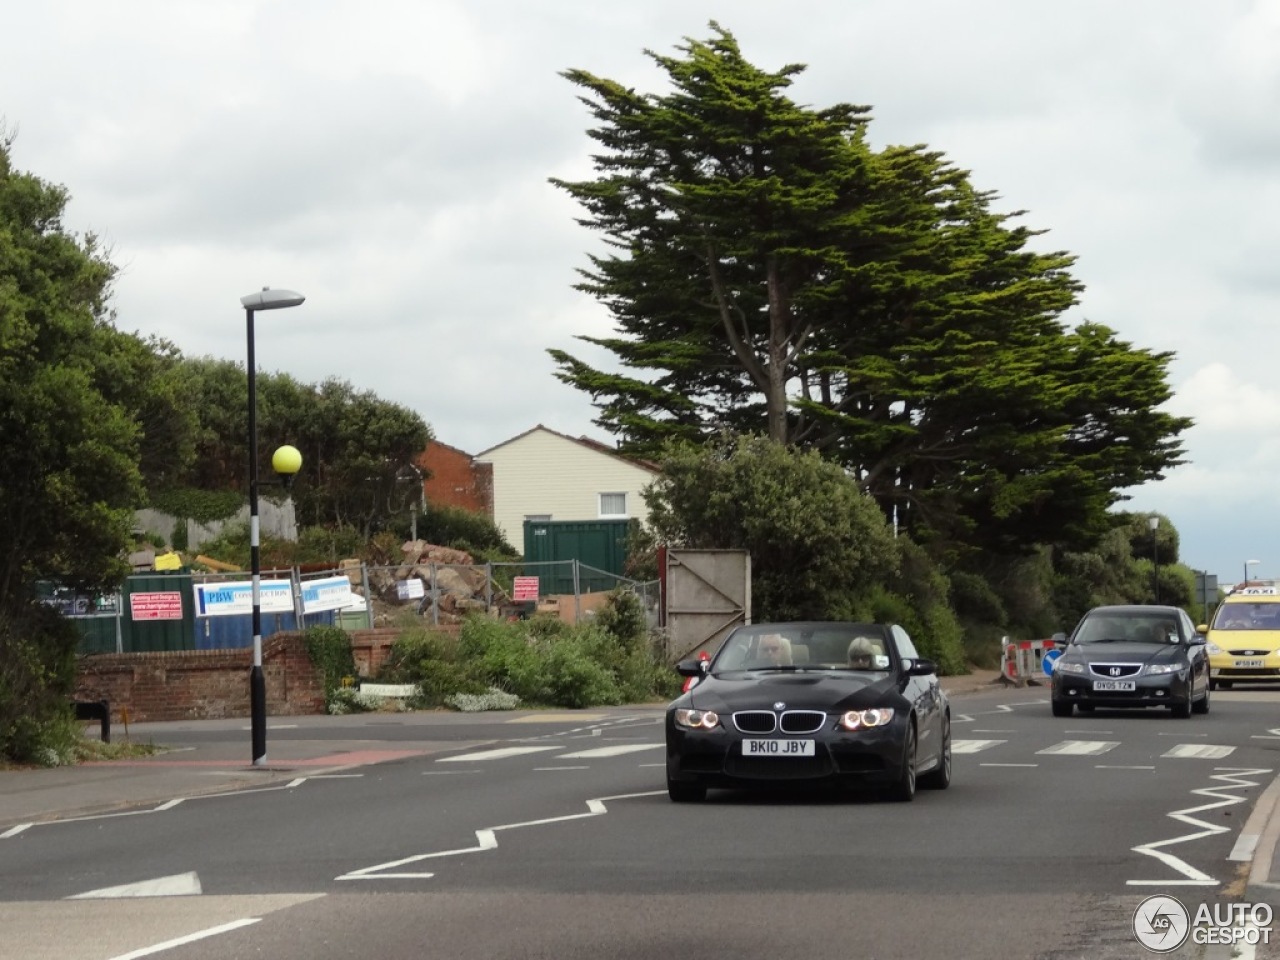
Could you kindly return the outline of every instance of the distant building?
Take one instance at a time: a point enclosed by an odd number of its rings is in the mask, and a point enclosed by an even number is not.
[[[524,520],[583,521],[648,518],[641,493],[660,473],[656,465],[624,457],[605,444],[585,438],[574,438],[541,425],[475,455],[476,468],[487,466],[491,469],[492,517],[510,543],[523,552]]]
[[[493,485],[491,464],[476,464],[471,455],[455,447],[433,440],[419,457],[416,463],[429,474],[422,484],[428,507],[446,505],[489,516],[493,515]]]

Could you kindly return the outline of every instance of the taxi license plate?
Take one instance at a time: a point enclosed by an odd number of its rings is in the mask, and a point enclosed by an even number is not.
[[[742,743],[743,755],[748,757],[755,756],[782,756],[811,757],[815,756],[815,740],[753,739],[744,739]]]
[[[1261,669],[1264,665],[1264,660],[1260,659],[1247,659],[1243,660],[1235,660],[1233,666],[1238,669]]]
[[[1108,691],[1131,692],[1136,690],[1136,683],[1132,680],[1094,680],[1093,685],[1093,691]]]

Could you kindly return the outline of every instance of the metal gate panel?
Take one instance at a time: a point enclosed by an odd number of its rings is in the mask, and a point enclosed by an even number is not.
[[[699,651],[714,652],[729,632],[739,625],[750,622],[751,599],[750,595],[751,569],[749,552],[742,550],[700,550],[671,547],[663,547],[664,561],[661,565],[664,583],[663,595],[668,642],[668,659],[676,661],[696,655]]]

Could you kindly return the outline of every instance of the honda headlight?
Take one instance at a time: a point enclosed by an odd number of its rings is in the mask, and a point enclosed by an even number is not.
[[[1065,658],[1060,658],[1054,663],[1053,668],[1055,672],[1079,675],[1083,675],[1086,671],[1085,664],[1073,661],[1066,661]]]
[[[1165,675],[1180,672],[1183,668],[1182,664],[1174,663],[1159,663],[1157,664],[1148,664],[1145,669],[1146,675]]]
[[[693,709],[676,709],[674,713],[676,725],[691,729],[701,729],[708,730],[713,729],[719,725],[719,719],[718,714],[712,711],[705,711]]]
[[[851,731],[885,725],[893,720],[894,712],[893,708],[875,708],[859,711],[850,711],[843,714],[838,722],[840,728]]]

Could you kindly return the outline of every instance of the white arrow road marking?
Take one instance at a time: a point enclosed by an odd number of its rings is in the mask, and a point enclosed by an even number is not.
[[[1158,880],[1128,880],[1127,885],[1152,885],[1163,886],[1186,885],[1217,885],[1217,880],[1160,848],[1192,841],[1226,832],[1228,828],[1196,819],[1192,814],[1246,802],[1244,796],[1221,792],[1227,789],[1242,790],[1259,785],[1257,781],[1246,778],[1272,772],[1265,769],[1237,768],[1216,768],[1227,772],[1213,775],[1210,779],[1229,782],[1230,788],[1204,788],[1193,790],[1191,794],[1218,798],[1215,802],[1171,812],[1167,816],[1200,829],[1196,832],[1131,848],[1135,852],[1154,857],[1181,875],[1185,879],[1171,880],[1166,877]]]
[[[588,812],[494,826],[474,831],[478,842],[474,847],[420,854],[381,864],[359,869],[335,878],[335,880],[380,879],[421,879],[433,877],[433,873],[389,873],[381,872],[424,860],[495,849],[499,846],[496,835],[500,831],[565,822],[604,815],[608,812],[605,801],[619,800],[653,796],[664,796],[667,791],[652,791],[646,792],[593,798],[586,801]]]
[[[1203,744],[1179,744],[1162,755],[1163,758],[1211,759],[1218,759],[1225,758],[1237,749],[1233,746]]]
[[[155,879],[94,890],[65,898],[69,900],[133,898],[138,897],[187,896],[203,894],[201,884],[195,871]]]
[[[1007,740],[999,739],[952,739],[952,754],[973,754],[1007,742]]]
[[[1037,754],[1050,755],[1070,755],[1075,756],[1098,755],[1105,753],[1119,746],[1119,742],[1111,741],[1092,741],[1066,740],[1047,748],[1037,751]]]
[[[109,960],[135,960],[203,939],[238,929],[259,922],[259,918],[246,918],[201,931],[112,958]]]
[[[436,762],[462,762],[482,760],[500,759],[539,752],[562,749],[556,746],[527,746],[523,747],[517,747],[497,748],[455,756],[439,758]]]
[[[560,760],[573,759],[584,759],[605,758],[643,751],[663,748],[664,744],[631,744],[602,747],[559,755],[556,759]]]

